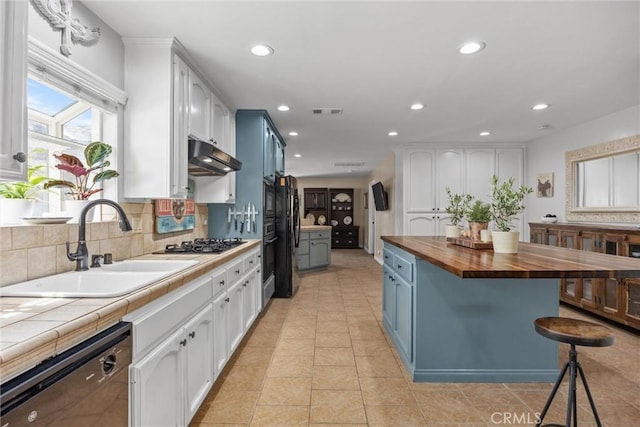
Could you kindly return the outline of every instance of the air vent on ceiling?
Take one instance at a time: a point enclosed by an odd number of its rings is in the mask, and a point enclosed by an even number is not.
[[[344,109],[340,108],[313,108],[312,111],[314,115],[341,115]]]
[[[336,167],[357,167],[364,166],[365,162],[335,162],[334,165]]]

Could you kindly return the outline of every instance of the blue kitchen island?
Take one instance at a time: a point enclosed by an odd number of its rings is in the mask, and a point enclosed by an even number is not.
[[[383,323],[412,379],[417,382],[554,382],[558,374],[558,344],[537,334],[533,324],[537,317],[557,316],[559,311],[559,278],[615,278],[640,276],[640,267],[636,261],[614,256],[520,242],[518,254],[496,254],[490,249],[473,249],[455,245],[439,237],[383,236]]]

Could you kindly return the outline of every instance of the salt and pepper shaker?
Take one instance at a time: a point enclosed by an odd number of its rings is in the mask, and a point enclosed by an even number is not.
[[[111,264],[113,263],[112,254],[113,253],[105,253],[104,255],[103,264]]]

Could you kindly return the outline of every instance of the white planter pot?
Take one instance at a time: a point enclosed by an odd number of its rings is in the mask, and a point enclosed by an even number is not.
[[[27,217],[31,217],[35,201],[28,199],[8,199],[0,198],[0,224],[6,225],[11,224],[22,224],[21,218]]]
[[[514,231],[504,232],[500,231],[492,230],[491,235],[493,243],[494,253],[505,253],[510,254],[517,253],[518,249],[519,239],[519,231]]]
[[[460,235],[461,231],[459,227],[455,225],[446,225],[445,228],[445,237],[457,238],[461,236]]]
[[[91,201],[89,200],[65,200],[65,209],[66,215],[73,218],[68,223],[78,223],[79,221],[80,215],[85,206]],[[86,214],[86,221],[89,222],[93,221],[94,211],[94,207]]]

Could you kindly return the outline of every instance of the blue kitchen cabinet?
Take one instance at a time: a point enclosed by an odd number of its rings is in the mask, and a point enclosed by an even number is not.
[[[277,175],[283,176],[285,173],[285,161],[284,142],[278,138],[275,145],[275,171]]]

